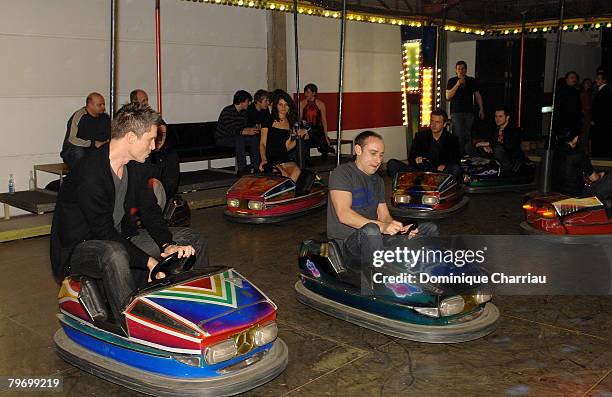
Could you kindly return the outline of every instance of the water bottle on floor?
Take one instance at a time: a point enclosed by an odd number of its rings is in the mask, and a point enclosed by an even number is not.
[[[15,185],[14,178],[13,174],[10,174],[8,184],[8,192],[10,193],[14,193],[15,191]]]

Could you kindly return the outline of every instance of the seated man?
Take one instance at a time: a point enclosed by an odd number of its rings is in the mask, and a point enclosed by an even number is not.
[[[365,260],[371,263],[374,251],[382,249],[391,236],[408,232],[411,225],[404,225],[391,217],[385,199],[384,180],[376,173],[382,162],[385,146],[381,136],[371,131],[364,131],[355,138],[356,161],[343,164],[331,171],[329,185],[330,198],[327,209],[327,238],[336,240],[341,248],[341,254],[350,270],[359,271]],[[430,223],[422,223],[419,228],[411,231],[406,238],[412,238],[417,235],[424,236],[437,235],[437,227]]]
[[[420,131],[416,134],[412,143],[408,160],[409,165],[394,159],[390,160],[387,164],[387,169],[390,176],[393,177],[399,172],[421,171],[436,172],[442,172],[454,175],[459,183],[462,181],[461,174],[459,147],[457,138],[445,129],[448,119],[446,112],[440,109],[435,109],[431,114],[430,130]]]
[[[507,108],[500,107],[495,110],[495,123],[497,128],[492,133],[488,141],[479,142],[475,144],[476,151],[482,151],[478,154],[488,157],[492,156],[500,163],[502,175],[507,176],[514,174],[525,157],[521,148],[521,142],[520,131],[509,124],[510,118],[510,114]]]
[[[248,146],[251,163],[251,167],[255,167],[260,163],[259,156],[259,130],[254,127],[247,127],[247,109],[252,101],[252,96],[246,91],[241,90],[234,93],[233,104],[226,106],[221,112],[219,117],[215,134],[216,144],[219,146],[234,147],[236,151],[236,164],[239,174],[245,172],[246,166],[246,156],[245,147]]]
[[[156,147],[147,160],[151,165],[152,173],[151,177],[159,181],[162,186],[154,185],[153,187],[161,207],[165,208],[166,199],[172,199],[177,193],[179,184],[180,172],[180,162],[178,154],[175,150],[166,143],[167,126],[163,119],[160,119],[160,124],[157,130]],[[143,89],[135,89],[130,94],[130,102],[136,102],[148,105],[148,95]]]
[[[612,197],[612,174],[605,175],[603,172],[595,172],[588,156],[582,151],[577,146],[580,130],[565,128],[558,133],[559,144],[553,153],[552,174],[552,190],[572,196],[596,196],[603,202]]]
[[[82,158],[91,148],[98,147],[103,143],[110,139],[110,125],[111,123],[109,115],[105,113],[105,101],[103,96],[99,93],[93,92],[88,95],[86,99],[86,106],[76,111],[69,119],[67,125],[67,129],[60,155],[65,163],[72,168],[76,162]]]
[[[130,103],[121,108],[112,122],[112,132],[110,142],[91,152],[70,171],[63,184],[57,200],[51,232],[51,259],[54,275],[59,279],[69,275],[101,279],[115,319],[119,319],[126,300],[135,289],[144,285],[159,259],[177,252],[179,257],[197,256],[194,268],[201,268],[208,265],[205,240],[199,233],[187,228],[168,228],[148,186],[149,167],[143,164],[154,147],[160,116],[148,106],[137,103]],[[130,215],[132,209],[138,210],[146,230],[137,231]]]
[[[250,104],[247,110],[247,127],[256,128],[260,133],[262,128],[265,128],[270,126],[272,122],[269,106],[270,106],[270,95],[267,91],[260,89],[254,94],[254,102]]]

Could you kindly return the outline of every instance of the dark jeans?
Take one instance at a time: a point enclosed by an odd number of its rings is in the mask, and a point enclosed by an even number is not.
[[[102,280],[105,292],[115,318],[121,320],[121,314],[128,298],[135,289],[146,284],[148,277],[148,269],[137,268],[132,266],[128,252],[120,242],[101,240],[90,240],[81,243],[74,249],[70,262],[72,271],[71,275],[78,276],[83,275],[95,279]],[[207,242],[201,234],[190,228],[170,228],[174,240],[180,245],[192,245],[196,252],[196,261],[193,268],[200,269],[208,266],[207,247]],[[146,231],[141,231],[139,235],[132,237],[130,241],[154,258],[160,258],[160,249]]]
[[[396,174],[400,172],[438,172],[435,166],[430,163],[422,163],[418,165],[411,165],[395,159],[392,159],[388,161],[386,166],[387,168],[388,175],[395,179]],[[456,179],[458,183],[462,183],[462,170],[459,164],[447,164],[445,170],[441,172],[445,173],[452,174]]]
[[[374,223],[369,223],[354,231],[348,238],[341,243],[342,249],[342,258],[347,267],[353,271],[358,272],[362,269],[368,268],[373,259],[374,251],[386,249],[396,246],[398,242],[404,241],[408,237],[404,235],[398,235],[392,236],[382,234],[378,225]],[[438,229],[436,225],[428,222],[418,224],[418,235],[414,238],[420,238],[438,236]]]
[[[330,146],[327,141],[325,134],[322,127],[315,126],[311,128],[308,132],[310,138],[308,142],[308,146],[314,148],[316,147],[320,153],[326,155],[329,153],[333,153],[334,151]]]
[[[216,141],[216,146],[234,147],[236,152],[236,165],[239,170],[246,168],[246,147],[249,147],[249,155],[251,162],[251,166],[257,168],[260,162],[259,149],[260,135],[238,135],[236,136],[225,137]]]
[[[90,148],[86,147],[75,146],[75,145],[68,143],[66,147],[61,151],[60,155],[62,158],[64,163],[68,165],[72,169],[76,163],[87,154]]]
[[[459,141],[459,147],[461,156],[465,155],[466,151],[466,147],[471,146],[471,134],[473,126],[474,120],[474,115],[471,113],[451,113],[451,117],[453,129],[453,133]]]

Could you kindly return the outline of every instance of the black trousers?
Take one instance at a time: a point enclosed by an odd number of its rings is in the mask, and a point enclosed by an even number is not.
[[[121,243],[113,241],[101,240],[91,240],[80,243],[74,250],[70,262],[73,276],[85,276],[95,279],[102,280],[107,298],[115,318],[120,320],[122,311],[128,298],[137,287],[144,286],[147,282],[149,273],[148,269],[134,267],[127,251]],[[198,269],[208,266],[207,248],[207,242],[201,234],[190,228],[170,228],[174,240],[180,245],[192,245],[196,252],[196,261],[193,268]],[[152,257],[160,259],[160,251],[158,246],[145,230],[138,235],[133,237],[129,240]]]

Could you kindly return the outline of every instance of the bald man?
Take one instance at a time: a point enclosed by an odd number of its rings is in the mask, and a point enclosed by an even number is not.
[[[67,129],[60,155],[65,163],[72,168],[76,162],[86,155],[89,150],[99,146],[110,139],[110,119],[109,115],[105,113],[105,101],[103,96],[97,92],[93,92],[86,97],[86,106],[78,110],[69,118],[67,125]]]

